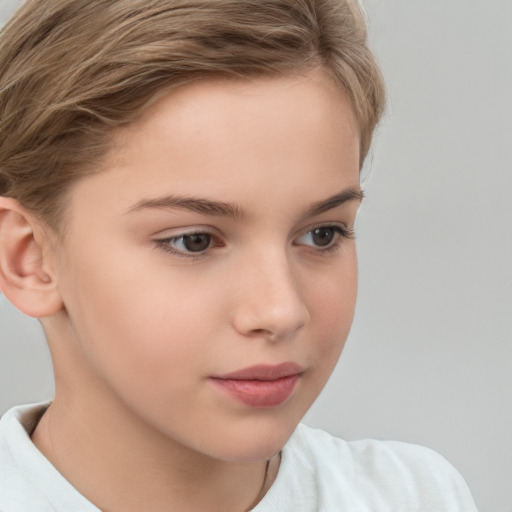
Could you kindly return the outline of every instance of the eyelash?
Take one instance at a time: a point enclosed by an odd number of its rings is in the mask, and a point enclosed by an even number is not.
[[[194,259],[200,258],[206,256],[209,251],[213,248],[222,246],[222,243],[215,243],[215,234],[206,231],[195,231],[188,233],[183,233],[176,236],[153,240],[158,248],[166,252],[179,257]],[[338,250],[343,240],[351,240],[355,239],[355,233],[353,229],[340,225],[332,225],[328,224],[319,226],[309,230],[300,236],[299,239],[303,237],[312,234],[315,230],[329,229],[334,231],[334,235],[333,240],[328,243],[323,249],[322,246],[315,246],[304,244],[296,244],[299,245],[304,245],[312,249],[316,252],[322,255],[326,255]],[[210,242],[207,248],[201,251],[193,252],[194,251],[187,252],[174,248],[171,244],[188,237],[192,237],[196,235],[206,235],[210,237]]]
[[[342,225],[328,225],[322,225],[309,230],[299,237],[300,238],[311,234],[318,230],[328,229],[334,231],[333,239],[325,246],[318,246],[306,245],[321,255],[327,255],[336,251],[339,250],[341,245],[344,240],[355,240],[355,230]]]
[[[221,244],[214,245],[215,236],[211,232],[198,230],[193,232],[178,234],[180,235],[155,240],[157,247],[170,254],[180,257],[192,259],[197,258],[204,257],[211,248],[221,246]],[[174,248],[171,244],[187,237],[191,237],[196,235],[206,235],[210,237],[210,242],[208,246],[205,250],[196,252],[187,252]]]

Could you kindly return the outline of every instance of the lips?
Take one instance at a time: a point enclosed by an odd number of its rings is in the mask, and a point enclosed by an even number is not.
[[[277,407],[289,399],[295,390],[300,380],[303,370],[297,363],[288,362],[277,365],[257,365],[218,376],[209,378],[213,385],[232,398],[246,406],[258,408],[266,408]]]

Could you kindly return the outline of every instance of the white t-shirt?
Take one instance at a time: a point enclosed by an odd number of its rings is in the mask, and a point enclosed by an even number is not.
[[[348,442],[333,437],[323,431],[300,425],[283,449],[281,463],[276,480],[261,502],[254,508],[254,512],[477,512],[468,487],[455,469],[438,454],[426,448],[400,442],[367,440]],[[0,419],[0,512],[101,512],[70,485],[32,443],[29,434],[45,405],[40,404],[13,408]]]

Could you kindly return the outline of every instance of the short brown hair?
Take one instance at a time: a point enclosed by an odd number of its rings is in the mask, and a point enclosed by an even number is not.
[[[274,76],[305,71],[322,65],[347,92],[359,123],[361,136],[361,165],[369,148],[373,131],[382,113],[384,102],[384,88],[380,72],[368,47],[365,21],[358,0],[28,0],[0,33],[0,195],[13,197],[54,227],[58,226],[66,192],[75,180],[97,169],[109,146],[109,132],[134,120],[157,94],[199,78],[218,76],[241,78],[262,75]]]

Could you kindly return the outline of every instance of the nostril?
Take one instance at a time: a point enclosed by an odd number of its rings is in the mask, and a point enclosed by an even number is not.
[[[251,330],[250,334],[255,337],[264,337],[273,338],[274,336],[272,332],[268,330],[260,328],[256,329]]]

